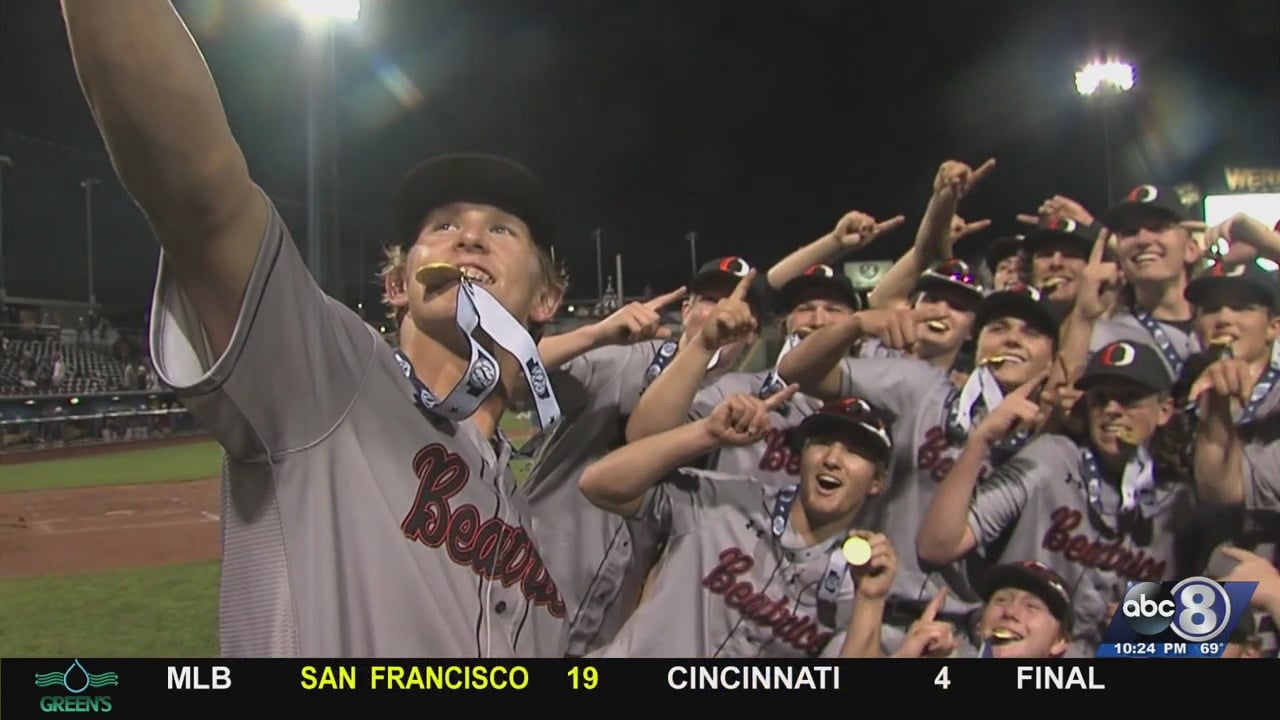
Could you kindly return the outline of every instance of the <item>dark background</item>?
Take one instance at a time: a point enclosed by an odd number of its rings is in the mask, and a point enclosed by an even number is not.
[[[881,218],[906,213],[908,225],[861,255],[896,258],[909,244],[939,162],[952,157],[974,164],[995,156],[1000,166],[963,206],[962,215],[996,221],[987,238],[1019,228],[1012,219],[1054,193],[1070,195],[1098,211],[1106,202],[1101,99],[1077,96],[1072,75],[1085,62],[1113,55],[1136,66],[1135,90],[1108,100],[1117,193],[1139,182],[1192,182],[1218,190],[1225,165],[1280,166],[1280,4],[1270,0],[1203,2],[780,2],[553,0],[367,0],[359,23],[340,32],[336,46],[335,183],[325,207],[336,231],[333,290],[349,303],[377,303],[371,277],[388,230],[387,201],[400,175],[419,159],[444,151],[479,150],[508,154],[528,164],[552,185],[565,220],[555,251],[571,272],[573,299],[597,294],[593,228],[602,227],[606,274],[612,274],[614,253],[623,253],[626,291],[662,290],[685,281],[691,266],[685,232],[697,230],[699,259],[738,253],[765,267],[793,248],[826,232],[846,210],[859,209]],[[5,275],[10,296],[86,299],[84,176],[101,177],[92,202],[97,299],[141,318],[151,291],[158,248],[112,174],[74,77],[57,4],[49,0],[0,0],[0,152],[14,159],[3,187]],[[276,199],[301,246],[306,236],[305,58],[298,22],[278,0],[189,0],[176,3],[205,53],[255,178]]]

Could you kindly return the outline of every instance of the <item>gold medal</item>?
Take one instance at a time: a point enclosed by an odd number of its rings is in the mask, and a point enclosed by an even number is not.
[[[1044,283],[1041,287],[1041,290],[1045,292],[1052,292],[1058,287],[1064,284],[1065,280],[1061,278],[1051,278]]]
[[[996,355],[985,358],[980,364],[984,366],[989,365],[997,366],[1003,364],[1008,358],[1003,355]]]
[[[414,278],[430,292],[462,279],[462,271],[456,266],[449,263],[438,262],[421,266],[417,271]]]
[[[871,558],[872,550],[869,542],[864,538],[855,536],[847,539],[842,546],[842,554],[849,564],[856,567],[860,567],[866,565]]]
[[[1016,639],[1016,634],[1009,630],[1004,628],[1000,628],[992,631],[991,638],[1000,642],[1009,642]]]
[[[1135,446],[1138,444],[1137,437],[1133,430],[1128,428],[1121,428],[1116,431],[1116,437],[1126,444]]]
[[[1233,341],[1232,337],[1228,335],[1222,335],[1213,338],[1210,342],[1210,346],[1229,346]]]
[[[927,328],[940,332],[944,332],[947,330],[947,326],[943,322],[936,320],[930,320],[925,323]]]

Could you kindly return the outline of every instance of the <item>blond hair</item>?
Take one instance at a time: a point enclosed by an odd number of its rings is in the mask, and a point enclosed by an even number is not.
[[[395,327],[399,328],[408,308],[394,306],[386,292],[387,280],[394,278],[404,278],[407,271],[407,255],[403,247],[396,244],[383,248],[384,260],[376,277],[382,290],[381,302],[387,308],[386,317],[394,321]],[[566,271],[555,263],[548,252],[541,246],[535,244],[543,289],[562,298],[568,286],[568,277]]]

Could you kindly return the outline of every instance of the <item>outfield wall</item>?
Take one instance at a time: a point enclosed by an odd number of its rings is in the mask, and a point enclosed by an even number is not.
[[[47,395],[0,398],[0,453],[73,445],[89,445],[158,438],[201,433],[201,429],[172,392],[152,390],[75,396],[65,395]]]

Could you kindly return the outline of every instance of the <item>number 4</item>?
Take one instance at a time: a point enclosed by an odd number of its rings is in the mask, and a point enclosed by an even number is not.
[[[951,682],[949,678],[949,667],[944,665],[939,671],[934,680],[934,684],[944,689],[949,689]]]

